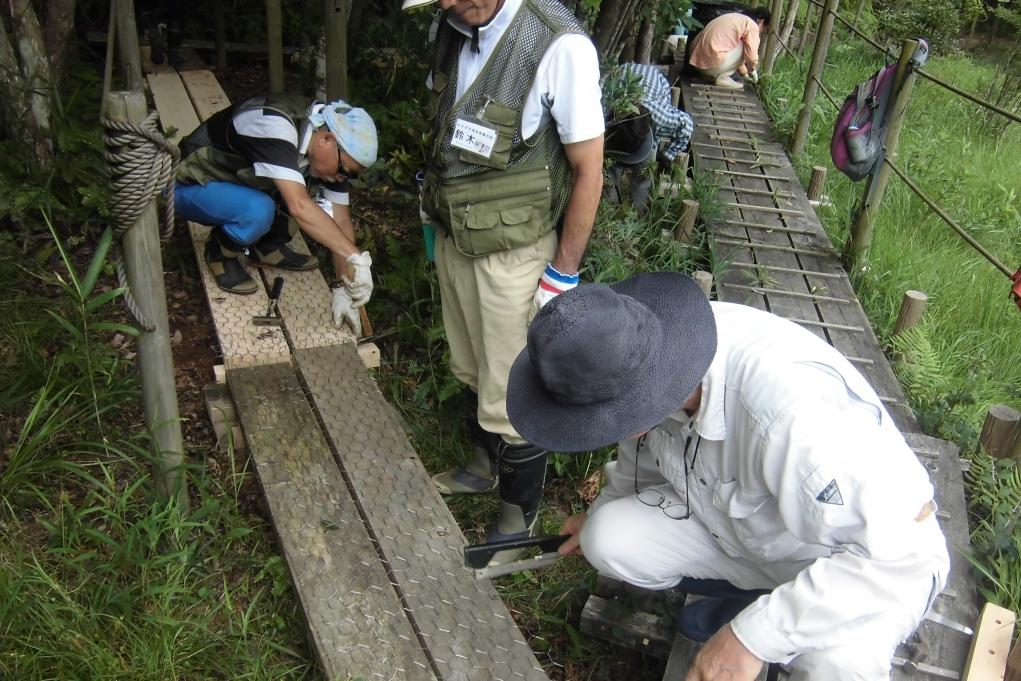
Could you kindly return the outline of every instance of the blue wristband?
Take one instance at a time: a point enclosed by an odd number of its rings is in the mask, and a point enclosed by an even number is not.
[[[576,285],[580,282],[579,274],[568,275],[560,272],[550,264],[547,264],[544,274],[549,278],[559,283],[567,285]]]

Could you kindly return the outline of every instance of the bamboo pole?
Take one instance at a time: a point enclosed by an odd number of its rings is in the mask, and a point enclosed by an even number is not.
[[[682,210],[674,234],[676,239],[684,243],[691,243],[694,232],[699,209],[699,202],[691,199],[684,199],[682,202]]]
[[[822,201],[823,193],[828,169],[824,166],[813,166],[810,180],[807,192],[807,196],[810,201]]]
[[[1005,458],[1018,451],[1018,438],[1021,427],[1021,413],[1007,405],[999,404],[990,407],[987,413],[980,437],[981,448],[991,456],[998,458]]]
[[[132,0],[116,0],[116,29],[119,61],[121,66],[121,71],[127,90],[141,90],[143,81],[136,18],[134,7]]]
[[[227,66],[227,51],[226,40],[224,0],[216,0],[214,9],[215,11],[215,50],[216,68],[218,73],[222,74],[225,70]]]
[[[794,26],[797,16],[797,12],[800,4],[800,0],[789,0],[784,12],[784,22],[779,34],[778,44],[774,48],[774,60],[778,55],[782,45],[787,50],[790,55],[795,56],[790,47],[791,44],[790,39],[793,32]]]
[[[851,230],[851,235],[848,245],[848,256],[853,263],[865,258],[871,242],[875,219],[882,202],[892,171],[886,163],[880,162],[870,175],[863,193],[863,198]],[[913,88],[915,76],[910,64],[919,44],[919,40],[904,40],[893,86],[891,107],[888,126],[883,141],[885,158],[892,162],[897,160],[897,146],[907,107]]]
[[[155,202],[150,202],[137,222],[122,237],[125,268],[129,287],[138,306],[155,328],[152,332],[141,331],[137,341],[138,361],[146,423],[156,449],[153,465],[158,492],[164,500],[175,500],[179,510],[188,508],[188,496],[183,467],[184,457],[172,356],[163,273],[163,263],[158,231],[158,220]],[[147,117],[148,108],[140,90],[110,92],[106,107],[107,115],[111,120],[139,124]]]
[[[268,59],[269,63],[269,88],[271,93],[282,93],[284,89],[281,0],[265,0]]]
[[[325,80],[326,96],[328,100],[346,99],[348,94],[347,71],[347,0],[324,0],[325,20],[325,53],[326,71]]]
[[[772,72],[773,67],[778,50],[779,35],[781,15],[783,8],[783,0],[771,0],[769,5],[771,17],[761,68],[762,74],[767,74]]]
[[[805,47],[808,43],[812,28],[815,6],[812,0],[808,0],[804,21],[798,43],[797,54],[800,57],[804,52]]]
[[[821,79],[834,22],[834,17],[839,5],[839,0],[826,0],[819,23],[818,31],[803,95],[802,106],[800,110],[791,148],[792,157],[800,157],[804,150],[807,141],[814,103],[818,90],[818,85]]]
[[[898,317],[895,323],[893,330],[892,335],[895,336],[914,327],[921,321],[928,298],[924,292],[913,290],[907,290],[904,295]]]

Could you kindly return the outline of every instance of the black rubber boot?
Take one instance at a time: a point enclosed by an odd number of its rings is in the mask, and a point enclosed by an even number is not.
[[[250,248],[250,264],[261,267],[276,267],[287,270],[300,271],[318,268],[319,262],[315,256],[294,251],[289,245],[294,234],[289,216],[279,210],[269,232]]]
[[[218,287],[228,292],[241,295],[248,295],[253,294],[259,289],[258,285],[248,273],[239,258],[244,254],[244,247],[227,236],[220,229],[214,229],[206,243],[204,254],[204,259],[210,270]]]
[[[496,526],[491,528],[487,536],[487,542],[521,538],[531,536],[537,519],[544,488],[548,451],[528,443],[513,446],[501,441],[499,456],[499,481],[498,485],[501,507],[500,515]],[[499,551],[490,562],[490,566],[505,564],[517,560],[522,550]]]
[[[473,392],[467,391],[465,411],[462,417],[464,428],[468,433],[473,445],[472,458],[465,466],[436,474],[432,478],[438,490],[443,494],[470,494],[487,492],[496,488],[498,475],[497,465],[500,441],[500,436],[482,429],[478,421],[478,396]]]

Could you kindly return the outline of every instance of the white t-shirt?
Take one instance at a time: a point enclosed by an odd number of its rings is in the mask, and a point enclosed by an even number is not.
[[[527,140],[551,117],[556,123],[561,143],[568,144],[596,138],[604,132],[604,122],[601,105],[600,75],[596,50],[590,39],[582,34],[568,34],[555,39],[541,58],[533,85],[525,101],[522,114],[522,134]],[[479,30],[479,53],[471,52],[471,38],[472,30],[452,17],[447,19],[452,27],[469,37],[459,53],[457,89],[454,98],[459,99],[475,80],[492,54],[500,38],[520,8],[523,0],[507,0],[494,18]],[[431,86],[431,73],[428,81]]]

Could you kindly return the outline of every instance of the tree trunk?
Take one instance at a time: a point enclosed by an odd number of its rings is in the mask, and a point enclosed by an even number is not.
[[[771,63],[775,63],[777,57],[783,49],[782,45],[786,45],[789,49],[791,47],[790,40],[794,27],[800,0],[789,0],[784,17],[784,22],[779,33],[779,37],[772,56]]]
[[[70,39],[74,26],[76,0],[48,0],[46,7],[45,44],[50,56],[49,60],[52,74],[56,81],[59,82],[63,73],[69,47],[73,44]]]
[[[635,62],[645,64],[652,62],[652,55],[653,45],[655,38],[655,32],[658,16],[658,5],[653,5],[642,21],[638,36],[635,52]]]
[[[349,13],[349,0],[324,0],[325,56],[326,69],[325,76],[325,91],[327,100],[346,99],[348,95],[347,70],[347,25]]]
[[[21,90],[20,95],[27,98],[29,116],[21,120],[15,119],[8,121],[8,126],[15,137],[24,135],[27,130],[31,137],[38,162],[43,166],[48,165],[52,155],[52,142],[50,138],[50,120],[52,85],[50,66],[41,29],[30,0],[10,0],[10,33],[8,46],[15,46],[18,65],[15,90]],[[10,91],[0,95],[18,96],[18,92]]]
[[[592,31],[592,38],[598,50],[605,55],[610,44],[612,36],[619,25],[623,7],[628,4],[630,0],[602,0],[599,9]]]

